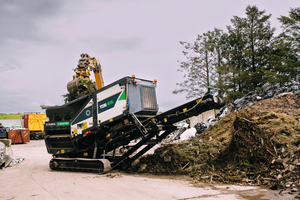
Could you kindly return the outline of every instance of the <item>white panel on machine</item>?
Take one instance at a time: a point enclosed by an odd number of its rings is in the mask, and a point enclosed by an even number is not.
[[[114,86],[109,88],[108,89],[97,94],[97,106],[98,120],[100,120],[100,123],[108,120],[112,121],[112,118],[116,117],[122,114],[124,109],[126,109],[126,102],[125,87],[123,86],[119,86],[118,84]]]

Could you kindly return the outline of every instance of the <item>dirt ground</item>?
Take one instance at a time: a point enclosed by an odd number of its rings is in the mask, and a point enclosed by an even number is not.
[[[123,172],[115,171],[102,175],[94,173],[62,171],[51,171],[48,166],[51,155],[48,154],[43,140],[33,140],[28,143],[12,145],[13,155],[25,158],[23,162],[8,167],[4,169],[0,170],[0,198],[1,200],[48,199],[53,200],[60,199],[62,200],[73,199],[141,199],[145,200],[150,199],[162,199],[166,200],[171,199],[186,200],[191,199],[196,200],[231,199],[246,200],[281,199],[293,199],[288,195],[280,195],[276,192],[257,187],[230,185],[214,185],[204,184],[192,185],[188,177],[184,176],[160,176],[145,174],[127,174]]]

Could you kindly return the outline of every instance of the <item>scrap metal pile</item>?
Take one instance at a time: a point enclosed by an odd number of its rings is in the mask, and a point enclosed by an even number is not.
[[[250,92],[241,98],[234,101],[235,102],[228,101],[226,106],[220,109],[220,111],[216,116],[216,118],[211,118],[207,121],[201,122],[196,124],[195,127],[197,131],[197,134],[200,134],[204,132],[209,126],[209,125],[214,124],[223,117],[229,113],[241,110],[247,107],[252,105],[254,103],[263,100],[268,99],[286,94],[292,94],[297,92],[299,88],[295,87],[283,87],[264,85],[266,86],[264,86],[258,90]]]
[[[25,159],[21,157],[14,157],[10,146],[9,148],[5,143],[0,141],[0,169],[3,169],[11,165],[13,165],[21,162]],[[9,141],[7,140],[6,140],[7,142]]]
[[[300,181],[299,179],[300,165],[300,93],[290,89],[284,90],[272,87],[268,87],[246,95],[242,100],[236,102],[237,111],[234,111],[217,120],[214,125],[210,125],[208,129],[198,137],[182,142],[162,145],[160,148],[156,149],[153,155],[147,155],[141,158],[138,163],[130,169],[134,172],[143,172],[165,174],[188,174],[193,178],[193,182],[230,183],[234,183],[250,185],[261,185],[266,186],[272,189],[282,189],[281,192],[289,192],[295,194],[300,190]],[[282,92],[290,92],[285,94]]]
[[[2,142],[0,142],[0,169],[5,168],[11,163],[12,157],[12,156],[7,153],[6,149],[7,149],[5,144]]]

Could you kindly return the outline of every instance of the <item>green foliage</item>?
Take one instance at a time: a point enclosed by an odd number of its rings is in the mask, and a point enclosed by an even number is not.
[[[230,99],[238,99],[244,96],[246,94],[236,91],[238,92],[230,92],[230,90],[227,94],[227,97]]]
[[[242,164],[245,166],[249,166],[250,164],[248,160],[246,159],[242,161]]]
[[[268,56],[271,47],[270,43],[275,29],[270,27],[269,19],[272,15],[264,15],[266,11],[259,11],[256,6],[248,6],[246,9],[246,18],[242,18],[235,16],[231,21],[233,26],[227,26],[228,30],[228,37],[229,45],[225,54],[228,61],[228,69],[227,73],[230,75],[227,80],[230,86],[227,90],[227,94],[230,94],[231,97],[237,97],[241,94],[245,94],[265,84],[265,77],[264,72],[266,67],[266,63],[268,63]]]
[[[279,75],[281,85],[289,85],[297,83],[299,87],[300,77],[300,37],[300,8],[291,8],[289,12],[289,17],[283,16],[277,19],[282,23],[283,32],[276,38],[275,42],[276,46],[275,50],[276,60],[277,62],[275,66],[279,68],[284,72]],[[275,72],[273,72],[273,76],[277,78]],[[287,76],[289,81],[285,81]]]
[[[277,175],[277,172],[274,172],[270,175],[273,177]]]
[[[0,113],[0,119],[22,119],[23,115],[24,114],[8,114]]]
[[[295,85],[295,83],[299,83],[300,65],[299,61],[299,57],[296,53],[292,48],[289,42],[286,42],[283,35],[280,35],[273,40],[273,48],[270,55],[269,56],[269,63],[268,63],[265,71],[264,72],[266,76],[266,81],[274,85],[278,84],[281,86],[288,86]]]
[[[234,100],[243,96],[249,92],[261,87],[265,84],[277,85],[284,86],[299,85],[300,79],[300,8],[291,8],[290,12],[288,17],[282,16],[278,18],[282,25],[283,31],[279,36],[274,37],[275,28],[271,27],[270,21],[271,14],[267,15],[265,10],[261,11],[255,6],[248,5],[245,12],[246,17],[242,18],[234,15],[231,21],[231,25],[227,26],[227,34],[218,28],[199,35],[194,43],[180,42],[186,50],[182,52],[187,57],[185,61],[180,62],[180,72],[184,72],[184,82],[177,84],[180,88],[172,92],[176,94],[183,92],[187,92],[187,98],[202,96],[207,87],[216,87],[224,91],[225,95],[231,99]]]
[[[69,102],[78,98],[85,95],[88,95],[96,91],[96,87],[94,83],[93,82],[89,80],[85,80],[81,79],[79,84],[78,89],[76,92],[72,93],[68,93],[62,96],[64,99],[65,103]]]

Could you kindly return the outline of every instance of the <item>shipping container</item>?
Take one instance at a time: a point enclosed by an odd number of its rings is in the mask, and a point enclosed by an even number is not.
[[[8,139],[11,139],[11,143],[13,144],[18,143],[24,143],[22,144],[29,142],[30,142],[30,130],[28,129],[21,128],[23,129],[10,129],[8,132]]]
[[[46,120],[46,114],[34,113],[25,113],[23,117],[24,120],[23,125],[24,128],[28,128],[30,131],[30,135],[31,139],[39,139],[43,138],[44,125]]]
[[[28,128],[31,131],[42,131],[44,130],[44,126],[46,119],[46,114],[24,114],[24,128]]]

